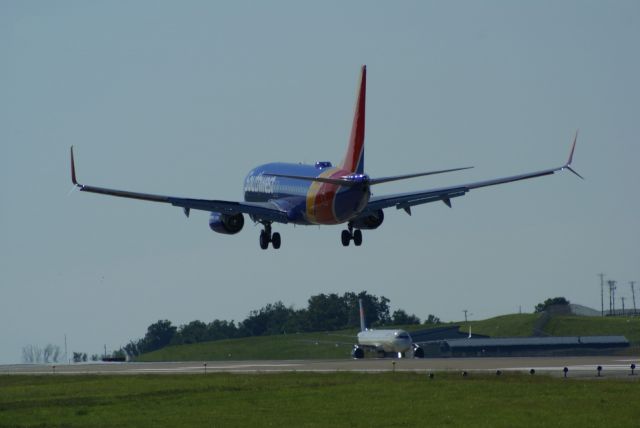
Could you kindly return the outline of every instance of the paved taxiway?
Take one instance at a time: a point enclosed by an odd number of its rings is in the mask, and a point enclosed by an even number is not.
[[[631,363],[638,365],[640,357],[628,356],[583,356],[581,357],[515,357],[493,358],[435,358],[413,359],[315,360],[300,360],[268,361],[264,360],[242,361],[206,361],[206,372],[255,373],[286,372],[330,372],[349,371],[362,372],[409,371],[419,372],[462,371],[474,372],[517,371],[528,372],[533,368],[536,372],[563,376],[563,368],[568,367],[568,377],[595,377],[597,365],[602,367],[602,377],[629,377],[633,379],[640,379],[640,375],[631,377]],[[100,363],[41,365],[22,364],[18,365],[0,365],[0,374],[172,374],[184,374],[205,373],[205,362],[160,362],[158,363]]]

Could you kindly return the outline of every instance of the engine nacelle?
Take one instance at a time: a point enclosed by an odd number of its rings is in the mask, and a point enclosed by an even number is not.
[[[384,219],[384,215],[383,210],[379,210],[372,213],[363,214],[350,222],[352,226],[357,229],[362,229],[369,230],[378,228],[382,224]]]
[[[355,359],[360,359],[364,358],[364,350],[361,348],[355,345],[352,351],[352,357]]]
[[[231,215],[215,212],[211,212],[209,220],[209,225],[212,230],[218,233],[227,234],[235,234],[241,231],[244,225],[244,218],[242,213]]]
[[[415,358],[420,358],[420,359],[425,357],[424,349],[418,345],[414,345],[413,352],[414,359]]]

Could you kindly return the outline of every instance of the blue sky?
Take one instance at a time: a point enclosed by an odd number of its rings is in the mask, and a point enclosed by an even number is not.
[[[423,318],[432,313],[447,321],[462,320],[464,308],[476,319],[533,309],[534,304],[555,295],[599,309],[599,271],[620,282],[617,296],[631,297],[628,281],[639,280],[640,196],[638,125],[640,121],[640,4],[634,1],[362,2],[163,2],[5,1],[0,3],[0,304],[0,362],[17,362],[23,345],[62,344],[66,333],[70,350],[94,353],[117,348],[144,334],[147,325],[165,317],[178,325],[193,320],[244,319],[250,310],[278,300],[300,309],[311,294],[365,290],[391,299],[393,309],[402,308]],[[271,161],[305,162],[342,160],[349,133],[359,68],[368,64],[366,171],[373,176],[474,165],[472,170],[378,186],[375,194],[422,189],[532,171],[564,163],[576,128],[581,129],[574,164],[585,182],[569,173],[474,191],[453,201],[453,209],[434,203],[413,209],[413,217],[390,208],[381,229],[365,232],[362,248],[340,246],[340,227],[275,226],[284,239],[280,251],[259,250],[258,229],[248,221],[240,235],[225,236],[209,231],[206,213],[195,212],[186,220],[180,209],[156,204],[70,192],[68,146],[75,145],[79,179],[85,183],[176,196],[240,200],[244,175],[255,165]]]

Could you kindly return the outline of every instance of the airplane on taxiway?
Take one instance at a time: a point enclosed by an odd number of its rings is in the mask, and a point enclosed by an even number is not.
[[[353,359],[363,359],[366,351],[376,352],[379,357],[385,357],[389,355],[399,358],[405,356],[407,351],[411,350],[414,358],[424,358],[424,351],[418,344],[414,344],[409,333],[404,330],[398,329],[366,329],[362,299],[359,300],[360,320],[360,331],[357,335],[357,344],[353,346],[352,355]]]
[[[290,223],[300,225],[326,225],[347,224],[341,235],[342,246],[348,246],[351,240],[358,247],[362,242],[362,230],[370,230],[378,228],[384,220],[384,209],[392,207],[405,210],[410,216],[412,206],[439,201],[451,207],[451,198],[462,196],[474,189],[548,175],[567,169],[582,178],[571,166],[577,138],[576,132],[568,161],[564,165],[539,171],[506,177],[446,187],[371,197],[371,186],[394,181],[461,170],[469,168],[457,168],[376,178],[369,177],[364,171],[366,65],[361,68],[361,76],[350,139],[344,159],[336,168],[329,162],[317,162],[313,165],[282,163],[270,163],[258,166],[249,172],[244,181],[244,202],[185,198],[118,190],[81,184],[77,181],[73,150],[71,146],[71,176],[74,186],[81,191],[170,204],[182,208],[187,217],[192,209],[210,212],[209,225],[213,231],[224,234],[235,234],[241,231],[244,225],[244,215],[263,226],[259,239],[260,248],[267,249],[270,242],[275,250],[282,246],[280,233],[272,231],[272,223]]]

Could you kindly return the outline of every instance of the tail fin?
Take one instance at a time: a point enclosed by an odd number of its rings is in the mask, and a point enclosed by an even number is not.
[[[363,305],[362,299],[359,299],[359,304],[360,324],[360,331],[365,331],[366,329],[365,325],[365,321]]]
[[[366,65],[362,65],[361,76],[357,100],[355,108],[351,133],[348,148],[341,168],[358,174],[364,174],[364,149],[365,127],[365,109],[366,87]]]

